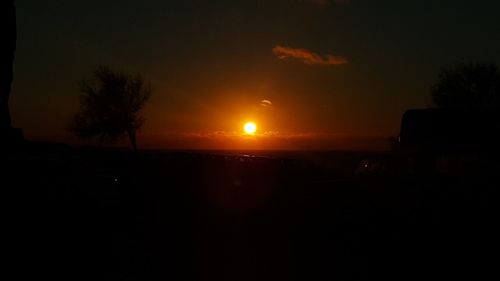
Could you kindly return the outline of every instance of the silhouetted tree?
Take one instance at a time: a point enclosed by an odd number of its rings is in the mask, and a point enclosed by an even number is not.
[[[141,114],[142,108],[150,97],[151,93],[150,85],[145,83],[140,75],[131,75],[121,72],[115,72],[106,66],[101,66],[94,69],[92,79],[86,79],[80,82],[80,110],[74,117],[70,125],[69,129],[81,138],[90,138],[97,137],[101,142],[108,139],[113,141],[120,137],[127,135],[135,152],[137,150],[136,131],[144,124],[144,119]]]
[[[474,63],[471,62],[458,64],[454,66],[442,68],[438,81],[432,86],[431,93],[434,104],[442,108],[451,108],[467,110],[496,109],[500,109],[500,76],[498,68],[495,64],[489,63]]]

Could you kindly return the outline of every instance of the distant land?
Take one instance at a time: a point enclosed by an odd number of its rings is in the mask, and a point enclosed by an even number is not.
[[[228,136],[215,133],[213,134],[176,134],[154,135],[143,135],[139,134],[138,141],[140,149],[183,150],[234,150],[238,151],[251,150],[258,150],[269,151],[276,150],[299,151],[341,151],[345,150],[352,151],[385,151],[390,149],[389,136],[354,136],[326,134],[318,135],[263,136],[251,137],[245,137],[240,135]],[[82,141],[70,135],[48,136],[44,136],[28,135],[29,139],[39,141],[46,141],[48,140],[67,144],[71,146],[98,146],[124,148],[131,147],[125,138],[117,141],[116,143],[104,143],[102,145],[95,141]]]

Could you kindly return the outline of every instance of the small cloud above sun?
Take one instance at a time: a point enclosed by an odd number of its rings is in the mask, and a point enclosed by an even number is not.
[[[256,133],[257,129],[257,125],[253,122],[248,122],[246,123],[245,123],[243,128],[245,133],[245,134],[250,135],[254,135]]]
[[[262,100],[260,103],[261,106],[264,107],[272,107],[273,104],[272,103],[270,100],[264,99],[266,100]]]

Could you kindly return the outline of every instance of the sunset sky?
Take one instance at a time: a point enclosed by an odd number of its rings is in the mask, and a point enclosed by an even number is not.
[[[57,141],[76,142],[65,128],[78,107],[77,82],[88,75],[92,68],[100,64],[108,64],[113,68],[140,73],[153,83],[153,95],[145,110],[146,121],[138,142],[150,147],[179,148],[294,148],[317,149],[346,147],[344,142],[361,147],[359,139],[363,137],[385,137],[398,135],[401,115],[405,109],[430,106],[429,89],[443,65],[470,60],[500,63],[500,1],[473,0],[336,0],[143,0],[139,1],[121,0],[18,0],[18,45],[13,94],[11,102],[14,125],[23,129],[27,137]],[[246,121],[254,121],[258,126],[257,136],[241,136]]]

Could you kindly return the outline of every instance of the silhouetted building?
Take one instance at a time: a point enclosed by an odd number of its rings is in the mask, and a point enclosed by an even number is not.
[[[500,111],[465,111],[445,109],[414,109],[406,111],[403,116],[400,135],[400,151],[408,156],[408,163],[409,169],[418,171],[427,170],[443,172],[461,171],[470,167],[480,165],[484,156],[498,152],[498,146],[500,142]]]
[[[498,144],[500,128],[500,116],[499,112],[493,111],[467,111],[436,109],[413,109],[406,112],[403,117],[401,126],[400,139],[400,144],[402,148],[408,149],[431,150],[441,151],[464,150],[470,149],[472,150],[495,149]]]

